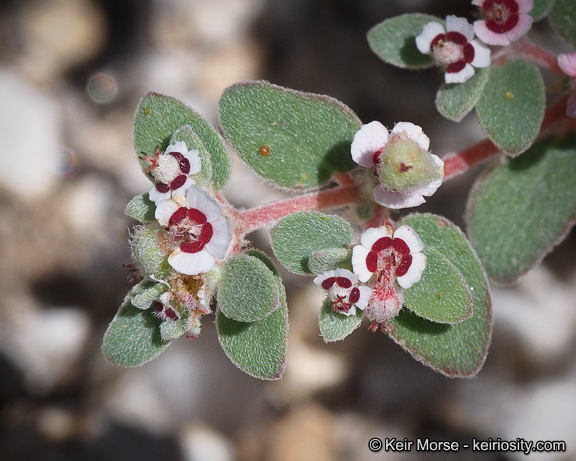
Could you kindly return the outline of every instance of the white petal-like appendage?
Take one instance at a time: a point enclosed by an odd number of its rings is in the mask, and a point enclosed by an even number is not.
[[[444,34],[445,32],[444,28],[441,23],[435,22],[431,22],[424,25],[422,32],[416,37],[416,43],[418,50],[422,53],[427,55],[431,54],[431,44],[434,38],[440,34]]]
[[[473,76],[475,72],[473,66],[467,63],[461,71],[454,73],[445,72],[445,83],[462,83],[466,81]]]
[[[472,2],[471,3],[476,6],[482,7],[483,5],[486,0],[472,0]]]
[[[190,150],[192,151],[188,151],[185,155],[185,158],[189,160],[190,166],[190,170],[188,174],[195,174],[201,171],[201,167],[202,165],[198,150]]]
[[[363,167],[370,168],[375,166],[373,159],[375,153],[379,150],[383,148],[388,141],[388,130],[379,121],[374,121],[362,126],[359,131],[355,134],[351,147],[351,154],[354,161]]]
[[[356,307],[357,307],[362,310],[365,310],[368,304],[368,302],[372,294],[372,289],[366,286],[360,286],[356,288],[358,288],[360,292],[360,296],[359,300],[355,303]]]
[[[425,203],[425,200],[419,192],[402,193],[386,189],[381,186],[377,186],[374,190],[374,198],[376,202],[385,207],[392,209],[399,209],[415,207]]]
[[[205,249],[202,250],[196,253],[187,253],[177,249],[168,257],[168,263],[178,272],[187,275],[197,275],[201,273],[209,272],[214,267],[215,263],[214,257]]]
[[[347,269],[344,269],[340,268],[333,271],[336,277],[341,277],[349,279],[351,281],[352,285],[356,285],[357,284],[359,280],[356,274]]]
[[[385,225],[377,228],[370,228],[365,231],[361,236],[361,243],[366,249],[370,250],[375,242],[382,238],[387,237],[392,237],[393,231],[391,227]]]
[[[318,275],[313,279],[313,283],[320,287],[322,287],[322,283],[326,280],[331,277],[335,277],[335,272],[334,270],[330,270],[322,273]]]
[[[205,248],[217,259],[224,259],[225,256],[231,241],[231,230],[229,222],[222,214],[220,217],[210,223],[213,229],[213,234],[211,240],[206,244]]]
[[[572,77],[576,77],[576,52],[569,53],[558,55],[558,64],[564,73]]]
[[[188,152],[188,149],[186,144],[184,141],[180,141],[168,146],[164,154],[168,154],[172,152],[176,152],[180,153],[184,155]]]
[[[533,18],[527,14],[520,14],[518,18],[518,23],[514,27],[514,28],[505,33],[510,41],[514,41],[526,34],[531,27],[533,22]]]
[[[373,273],[368,270],[366,263],[366,258],[369,252],[368,249],[361,245],[356,245],[352,251],[352,264],[354,272],[358,277],[361,282],[366,282],[372,277]]]
[[[208,222],[211,222],[219,218],[222,214],[220,205],[206,193],[201,189],[193,185],[188,189],[187,196],[187,207],[198,209],[206,215]]]
[[[418,190],[419,193],[424,196],[432,196],[436,191],[442,184],[443,181],[441,177],[440,179],[431,182]]]
[[[155,186],[154,185],[149,192],[149,196],[150,200],[154,202],[157,206],[161,201],[165,200],[170,199],[171,195],[171,191],[165,192],[167,193],[162,193],[157,190]]]
[[[176,200],[171,199],[167,199],[160,202],[157,206],[155,212],[155,217],[158,222],[163,226],[167,226],[171,217],[180,207]]]
[[[452,31],[460,33],[466,37],[469,42],[474,38],[474,30],[472,25],[464,18],[459,17],[452,15],[446,16],[446,28],[448,32]]]
[[[533,8],[533,0],[516,0],[516,2],[518,6],[518,12],[521,14],[525,14],[530,12]]]
[[[485,43],[489,45],[506,46],[510,45],[510,41],[505,34],[496,33],[490,30],[486,25],[486,21],[482,20],[479,20],[474,22],[473,26],[476,36]]]
[[[398,277],[397,278],[398,283],[402,288],[407,289],[419,281],[424,270],[426,266],[427,260],[426,256],[422,253],[417,253],[411,256],[413,256],[412,262],[408,271],[405,275]]]
[[[424,247],[424,245],[422,241],[418,235],[411,226],[405,225],[401,225],[394,233],[394,238],[398,238],[402,240],[407,244],[410,249],[410,253],[414,256],[415,253],[421,252]]]
[[[423,150],[428,151],[430,143],[429,136],[425,135],[421,127],[410,122],[400,122],[395,125],[392,131],[393,134],[401,133],[405,133],[407,137],[418,144]]]
[[[472,40],[471,44],[475,51],[474,58],[470,64],[477,68],[481,68],[489,66],[491,63],[491,49],[477,40]]]

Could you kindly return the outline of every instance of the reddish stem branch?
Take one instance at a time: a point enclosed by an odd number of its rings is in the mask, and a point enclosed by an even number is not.
[[[512,49],[515,55],[529,59],[535,63],[558,74],[563,76],[565,75],[559,66],[557,60],[557,55],[548,50],[537,45],[524,36],[523,38],[513,44]]]
[[[444,157],[445,167],[445,172],[444,181],[448,180],[466,171],[470,168],[500,152],[500,149],[489,140],[485,139],[468,147],[460,152],[449,154]],[[543,121],[541,125],[540,134],[546,131],[559,122],[567,119],[566,114],[566,99],[562,98],[546,110]]]
[[[295,212],[325,209],[332,208],[358,202],[360,195],[360,189],[358,185],[350,185],[345,187],[338,187],[324,191],[317,192],[308,194],[291,199],[284,200],[238,212],[237,219],[237,223],[239,232],[244,235],[257,229],[263,228],[274,224],[284,217]]]

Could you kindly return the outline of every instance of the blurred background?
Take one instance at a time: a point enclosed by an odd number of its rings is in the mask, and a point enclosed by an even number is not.
[[[378,119],[389,127],[401,120],[419,124],[430,137],[433,152],[441,156],[483,137],[473,115],[458,124],[441,119],[434,109],[434,96],[443,76],[435,69],[418,72],[403,71],[383,63],[370,51],[365,36],[370,27],[389,17],[408,12],[472,17],[470,2],[414,0],[1,0],[0,11],[0,461],[143,461],[418,460],[422,459],[503,460],[525,459],[522,453],[481,453],[465,450],[455,454],[369,452],[368,441],[371,437],[420,438],[466,442],[475,439],[565,440],[566,453],[533,454],[530,459],[571,460],[576,456],[576,350],[575,241],[571,235],[545,262],[513,287],[493,287],[495,330],[485,367],[475,379],[451,380],[416,362],[385,335],[369,333],[365,325],[341,343],[325,345],[319,336],[317,320],[322,294],[307,278],[286,275],[291,324],[287,372],[280,382],[260,382],[234,368],[219,346],[212,317],[204,318],[202,335],[195,340],[179,339],[157,359],[135,370],[120,368],[105,361],[100,349],[103,334],[131,285],[124,264],[131,262],[127,237],[133,223],[122,214],[127,201],[151,187],[135,161],[131,140],[133,112],[140,98],[150,90],[177,97],[216,124],[218,97],[227,86],[240,80],[263,79],[291,88],[330,95],[350,106],[364,122]],[[421,210],[440,213],[462,226],[466,197],[479,168],[443,186]],[[282,196],[266,187],[235,159],[233,179],[224,192],[236,206],[246,207]],[[267,251],[265,233],[254,233],[255,243]],[[544,36],[549,32],[544,24],[533,31]]]

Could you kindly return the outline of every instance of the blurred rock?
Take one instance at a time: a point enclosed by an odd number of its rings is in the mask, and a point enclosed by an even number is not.
[[[202,425],[187,425],[179,430],[179,439],[184,461],[231,461],[236,460],[234,446],[230,441],[220,434],[206,426]]]

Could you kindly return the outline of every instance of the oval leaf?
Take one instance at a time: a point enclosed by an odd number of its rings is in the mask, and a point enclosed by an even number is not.
[[[165,280],[173,273],[165,255],[158,244],[158,231],[142,227],[138,227],[134,229],[131,246],[133,259],[140,273],[140,275],[158,280]]]
[[[487,83],[482,94],[477,103],[476,109],[480,124],[488,136],[498,147],[511,156],[515,156],[528,149],[537,137],[544,114],[545,106],[545,90],[542,76],[535,64],[522,60],[512,60],[502,67],[492,69]]]
[[[284,371],[287,349],[288,319],[288,311],[286,306],[284,290],[282,288],[280,307],[263,320],[249,323],[236,321],[228,318],[218,309],[216,315],[216,323],[220,343],[226,354],[237,367],[248,374],[257,378],[271,380],[280,379]]]
[[[424,25],[430,22],[437,22],[444,24],[444,20],[430,15],[417,13],[402,15],[388,19],[374,26],[368,33],[368,40],[370,47],[377,56],[384,61],[397,67],[414,69],[430,67],[434,65],[433,60],[430,55],[426,55],[420,52],[416,46],[416,37],[422,32]]]
[[[228,180],[231,170],[230,160],[225,143],[217,131],[199,114],[174,98],[154,93],[148,93],[140,102],[136,110],[134,124],[134,144],[141,168],[145,172],[149,165],[142,158],[143,152],[149,155],[153,154],[157,145],[162,151],[166,149],[175,131],[187,124],[200,139],[211,157],[213,187],[217,189],[222,188]]]
[[[160,326],[161,320],[156,317],[151,310],[141,310],[131,304],[128,295],[120,309],[110,324],[105,334],[102,349],[104,354],[111,362],[128,367],[138,366],[155,358],[166,348],[169,343],[162,340],[160,333]]]
[[[154,281],[144,280],[133,288],[130,293],[130,298],[133,305],[140,309],[148,309],[154,301],[158,300],[162,294],[168,290],[167,286],[163,284],[157,283]]]
[[[155,217],[155,211],[156,207],[153,201],[149,200],[149,195],[150,194],[146,193],[141,195],[135,196],[127,205],[125,209],[125,214],[129,217],[142,223],[152,222],[156,220]]]
[[[352,271],[351,256],[352,252],[350,249],[342,248],[332,248],[328,249],[315,251],[310,255],[308,262],[308,269],[314,274],[318,274],[339,268],[344,268]]]
[[[361,325],[364,312],[357,308],[355,315],[348,316],[334,311],[332,301],[327,297],[324,302],[319,317],[319,327],[321,335],[326,343],[342,340],[350,334]]]
[[[242,322],[252,322],[263,319],[279,306],[279,295],[276,277],[265,264],[258,258],[244,254],[229,257],[223,269],[217,295],[218,307],[227,318]]]
[[[220,122],[227,138],[243,161],[261,176],[282,187],[289,188],[308,188],[317,187],[327,182],[335,171],[349,171],[357,165],[351,159],[350,148],[354,135],[362,125],[359,119],[347,106],[329,97],[287,89],[261,81],[236,84],[230,87],[224,93],[220,101]]]
[[[536,21],[541,19],[548,15],[551,9],[554,4],[555,0],[533,0],[533,8],[530,12],[530,14],[534,19]]]
[[[567,42],[573,46],[576,46],[576,2],[573,0],[555,0],[554,4],[550,13],[549,17],[551,25],[555,32]]]
[[[573,223],[576,215],[576,190],[573,185],[576,174],[576,134],[563,137],[552,136],[536,143],[521,156],[515,159],[507,159],[479,179],[472,192],[468,203],[467,222],[470,239],[490,276],[502,283],[511,283],[536,264],[561,241]]]
[[[451,84],[443,84],[437,93],[435,102],[437,109],[441,115],[450,120],[458,122],[464,118],[474,107],[480,97],[489,78],[490,72],[490,67],[476,69],[474,76],[463,83]]]
[[[428,260],[420,281],[405,291],[404,303],[406,307],[419,316],[434,322],[452,324],[461,322],[472,315],[472,298],[465,280],[456,267],[444,256],[432,248],[423,250]]]
[[[427,214],[414,214],[403,219],[401,224],[407,224],[413,227],[424,242],[426,248],[435,250],[447,258],[463,276],[470,291],[473,301],[473,312],[471,317],[457,324],[441,324],[424,319],[405,309],[389,322],[389,335],[416,359],[437,371],[451,377],[470,377],[475,375],[481,368],[485,360],[490,342],[492,327],[491,305],[488,282],[478,258],[462,232],[453,224],[444,218]]]
[[[307,264],[312,253],[318,250],[337,248],[347,248],[350,244],[352,237],[352,230],[349,223],[341,217],[312,212],[298,212],[284,218],[271,230],[271,243],[274,253],[281,264],[290,271],[304,275],[312,273]]]

